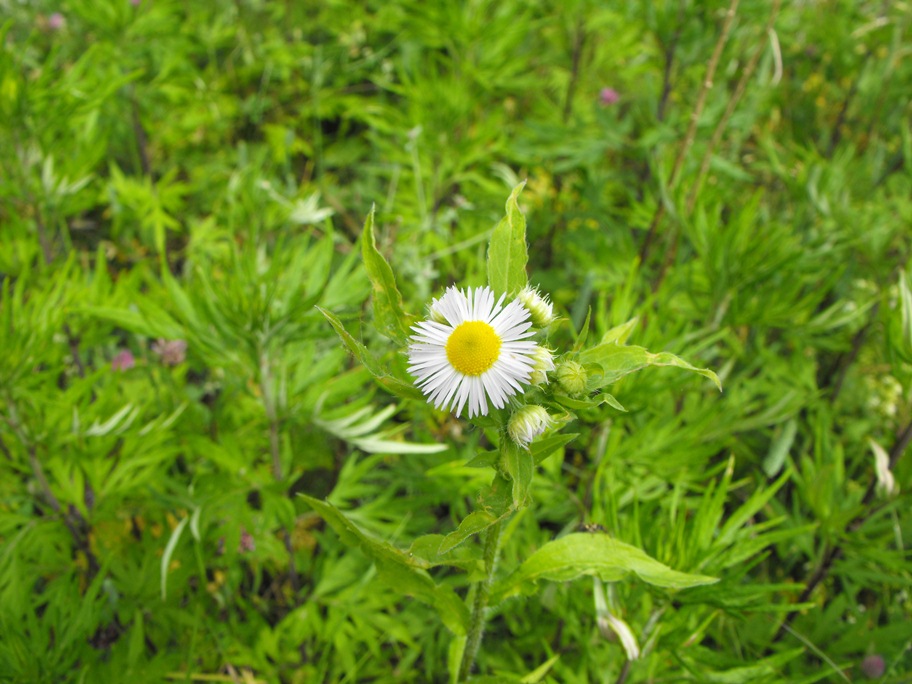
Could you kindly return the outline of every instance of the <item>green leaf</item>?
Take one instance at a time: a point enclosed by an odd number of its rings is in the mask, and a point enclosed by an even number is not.
[[[687,574],[673,570],[647,555],[644,551],[603,534],[574,533],[547,543],[529,557],[513,574],[494,588],[492,604],[522,592],[531,593],[538,580],[561,581],[570,581],[586,575],[595,575],[604,581],[613,582],[620,581],[631,573],[650,585],[676,590],[717,582],[716,578],[700,575]]]
[[[635,317],[622,324],[614,327],[607,331],[602,337],[601,344],[616,343],[620,345],[624,345],[638,322],[638,318]]]
[[[792,446],[796,435],[798,425],[794,418],[786,422],[774,439],[769,451],[762,464],[763,470],[768,477],[773,477],[777,475],[781,469]]]
[[[718,377],[713,371],[695,367],[669,352],[652,353],[642,347],[620,345],[614,342],[601,344],[580,353],[578,360],[582,365],[596,365],[602,373],[590,377],[590,388],[594,389],[612,384],[622,377],[650,366],[673,366],[694,372],[711,380],[721,392],[721,383]]]
[[[163,553],[160,565],[161,577],[161,594],[163,602],[167,597],[167,579],[171,558],[184,529],[191,518],[185,516],[174,529],[167,543]]]
[[[504,516],[499,516],[487,511],[474,511],[462,520],[456,531],[445,536],[438,549],[438,554],[445,554],[474,535],[479,533],[492,525]]]
[[[525,507],[532,501],[530,492],[535,463],[534,457],[531,452],[520,448],[504,437],[503,441],[501,467],[504,473],[512,482],[512,493],[513,509],[519,509]]]
[[[374,209],[372,208],[365,222],[362,238],[362,256],[368,276],[371,282],[373,294],[372,301],[375,324],[380,332],[402,346],[406,346],[411,333],[410,330],[414,317],[406,313],[403,308],[402,298],[397,288],[392,268],[377,248],[374,232]]]
[[[427,568],[444,565],[461,568],[468,571],[477,565],[481,560],[481,547],[477,545],[470,545],[460,546],[455,549],[450,549],[445,553],[440,552],[445,536],[438,534],[428,534],[415,539],[409,549],[409,554],[415,558],[414,563],[420,567]]]
[[[359,341],[354,338],[345,328],[340,319],[327,310],[317,306],[317,308],[333,327],[347,349],[362,363],[381,386],[391,393],[402,398],[413,399],[424,401],[424,395],[413,385],[392,375],[385,369],[377,358]]]
[[[501,475],[497,475],[490,486],[482,490],[480,497],[480,509],[470,514],[463,520],[455,531],[447,535],[442,541],[438,550],[438,554],[444,554],[465,541],[470,537],[483,531],[495,523],[507,517],[513,512],[512,483]]]
[[[303,498],[339,536],[346,545],[360,549],[375,562],[380,579],[397,591],[422,601],[435,608],[444,624],[455,634],[465,636],[469,622],[468,610],[462,600],[447,586],[437,585],[425,571],[415,565],[415,561],[407,554],[389,544],[371,539],[360,530],[340,511],[331,504],[300,493]]]
[[[535,465],[539,464],[547,458],[577,437],[580,433],[560,433],[533,442],[530,446],[529,453],[533,456]]]
[[[536,684],[544,678],[562,655],[558,654],[551,657],[541,665],[525,676],[520,680],[521,684]]]
[[[579,352],[583,347],[588,336],[591,316],[591,306],[587,311],[586,317],[576,337],[572,350],[575,353]]]
[[[528,260],[525,219],[518,205],[517,199],[525,184],[525,180],[513,189],[506,203],[506,215],[494,228],[489,245],[487,263],[488,284],[497,295],[505,294],[515,296],[527,283],[526,264]]]

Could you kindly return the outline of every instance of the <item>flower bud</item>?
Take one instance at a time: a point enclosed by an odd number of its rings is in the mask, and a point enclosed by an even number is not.
[[[530,318],[535,326],[541,328],[547,327],[554,319],[553,308],[552,304],[546,296],[542,296],[537,289],[527,286],[517,295],[520,301],[530,313]]]
[[[433,321],[447,326],[448,322],[442,313],[439,308],[440,300],[435,298],[429,306],[429,313],[428,317]]]
[[[574,361],[565,361],[557,367],[556,373],[559,386],[571,396],[578,396],[584,394],[587,389],[588,376],[582,365]]]
[[[553,359],[553,353],[547,348],[537,345],[532,355],[534,364],[532,372],[529,379],[530,384],[537,386],[548,383],[547,373],[555,370],[555,365]]]
[[[511,416],[508,425],[508,433],[513,442],[524,449],[528,450],[528,445],[552,425],[553,421],[551,417],[543,407],[536,405],[524,405]]]

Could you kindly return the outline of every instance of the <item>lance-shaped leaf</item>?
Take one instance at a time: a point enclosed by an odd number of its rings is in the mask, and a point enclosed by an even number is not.
[[[487,265],[488,284],[497,295],[504,294],[511,296],[516,295],[527,283],[526,265],[528,260],[525,219],[519,207],[517,199],[525,184],[525,180],[514,188],[506,203],[506,215],[494,228],[489,245]]]
[[[535,462],[532,453],[517,446],[504,436],[502,446],[502,456],[500,464],[503,472],[512,482],[512,502],[514,510],[522,508],[531,503],[531,496],[530,492]]]
[[[427,603],[436,609],[447,628],[456,635],[465,635],[469,621],[468,609],[454,591],[448,587],[436,584],[425,571],[415,566],[409,555],[386,543],[369,538],[336,508],[331,503],[300,494],[305,500],[339,536],[347,546],[359,548],[376,563],[379,578],[397,591]]]
[[[414,385],[390,374],[373,354],[358,340],[347,331],[341,321],[334,314],[320,307],[315,307],[323,314],[333,327],[345,346],[368,370],[382,387],[391,393],[402,398],[424,400],[424,396]]]
[[[497,475],[492,482],[491,486],[482,491],[480,499],[481,508],[466,516],[455,531],[445,536],[438,549],[438,554],[445,554],[471,537],[483,531],[498,521],[504,519],[513,512],[512,483],[501,475]]]
[[[577,437],[580,433],[558,433],[558,434],[543,438],[532,443],[530,447],[530,454],[533,456],[535,465],[539,464],[547,458]]]
[[[380,332],[402,346],[407,345],[413,318],[403,310],[402,298],[397,288],[392,268],[377,248],[374,232],[374,211],[373,207],[365,222],[361,243],[363,259],[367,273],[372,285],[372,301],[375,324]]]
[[[644,551],[604,534],[590,533],[575,533],[547,543],[534,553],[509,577],[494,588],[492,603],[523,592],[531,592],[538,580],[561,581],[570,581],[586,575],[599,577],[603,581],[613,582],[619,581],[632,574],[648,584],[669,589],[681,589],[717,582],[716,578],[679,572],[668,567],[647,555]]]
[[[581,364],[588,366],[595,365],[601,372],[590,376],[589,382],[590,390],[609,385],[621,378],[649,366],[673,366],[694,372],[711,380],[721,392],[721,383],[717,375],[711,370],[697,368],[671,353],[666,352],[652,353],[642,347],[620,345],[614,342],[601,344],[580,353],[578,359]]]

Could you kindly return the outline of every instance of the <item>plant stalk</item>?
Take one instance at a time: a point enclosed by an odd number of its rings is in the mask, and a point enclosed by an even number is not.
[[[473,667],[483,636],[485,625],[490,589],[496,567],[503,521],[499,520],[489,527],[485,536],[484,558],[485,572],[484,577],[478,585],[472,611],[469,631],[460,669],[459,681],[467,681]]]

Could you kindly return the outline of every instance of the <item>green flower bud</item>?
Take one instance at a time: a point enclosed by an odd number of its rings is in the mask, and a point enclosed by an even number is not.
[[[520,301],[530,313],[530,317],[534,325],[540,328],[547,327],[554,319],[553,308],[552,304],[546,296],[542,296],[537,289],[527,286],[517,295]]]
[[[574,361],[565,361],[557,367],[556,373],[559,386],[571,396],[578,396],[586,393],[588,376],[583,366]]]
[[[552,425],[553,421],[551,417],[543,407],[536,405],[524,405],[511,416],[508,425],[508,433],[513,442],[522,448],[528,450],[528,445]]]
[[[442,313],[439,308],[440,300],[435,298],[428,307],[428,317],[435,322],[446,325],[448,322]]]
[[[555,365],[553,359],[553,353],[548,349],[541,346],[537,346],[532,355],[534,363],[533,369],[529,379],[530,384],[537,386],[548,383],[547,373],[555,370]]]

